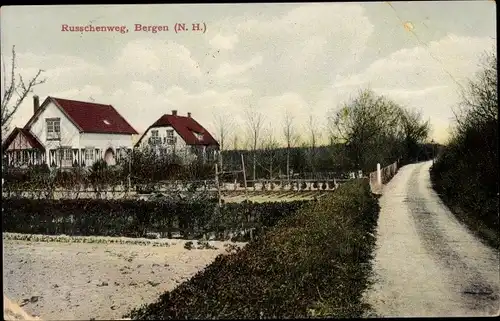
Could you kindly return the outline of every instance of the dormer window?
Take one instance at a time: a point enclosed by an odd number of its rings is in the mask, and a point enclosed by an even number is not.
[[[197,139],[199,141],[203,141],[203,135],[199,133],[193,132],[193,133]]]

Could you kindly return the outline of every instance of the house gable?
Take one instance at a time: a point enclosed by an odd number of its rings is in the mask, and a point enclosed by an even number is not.
[[[81,130],[79,126],[72,121],[62,109],[49,98],[47,98],[23,129],[31,131],[47,149],[52,149],[67,146],[79,146],[79,142]],[[49,120],[59,123],[60,131],[60,136],[56,139],[48,136],[47,129],[47,121]]]
[[[16,127],[9,135],[2,145],[2,153],[10,150],[35,149],[41,151],[45,151],[44,147],[38,139],[28,131],[21,128]]]
[[[49,96],[49,97],[46,98],[42,104],[38,109],[28,121],[24,127],[24,129],[30,130],[33,125],[39,121],[42,115],[49,106],[52,107],[54,106],[58,108],[60,112],[66,119],[72,123],[74,127],[78,129],[78,131],[82,131],[82,130],[78,125],[78,124],[74,122],[72,118],[68,116],[64,109],[63,109],[57,104],[53,98]]]

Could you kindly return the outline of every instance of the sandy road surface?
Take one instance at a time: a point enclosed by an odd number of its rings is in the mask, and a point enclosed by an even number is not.
[[[20,305],[29,314],[39,316],[44,320],[107,319],[119,319],[126,313],[144,303],[154,302],[164,292],[174,288],[213,261],[218,254],[227,253],[222,242],[209,242],[219,249],[184,249],[184,240],[171,240],[169,247],[163,247],[146,245],[40,242],[17,241],[4,239],[4,255],[3,270],[4,294],[12,301]]]
[[[380,200],[381,211],[378,223],[377,247],[374,261],[375,283],[372,289],[366,292],[366,301],[372,305],[375,315],[384,317],[423,316],[475,316],[498,315],[500,303],[499,297],[500,277],[498,252],[484,245],[463,226],[457,220],[432,189],[429,172],[432,162],[424,162],[403,167],[384,189],[384,193]]]

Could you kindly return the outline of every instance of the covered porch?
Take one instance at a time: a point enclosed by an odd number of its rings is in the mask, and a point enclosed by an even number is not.
[[[3,158],[7,166],[17,167],[21,168],[36,165],[40,165],[46,163],[45,148],[33,134],[27,130],[20,128],[15,128],[7,138],[2,145]]]

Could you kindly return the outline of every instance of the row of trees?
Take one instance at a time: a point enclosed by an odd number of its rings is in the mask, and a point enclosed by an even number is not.
[[[233,146],[228,146],[229,136],[235,126],[228,117],[216,117],[216,132],[222,152],[219,167],[226,169],[237,169],[240,163],[239,154],[243,153],[248,155],[251,162],[250,172],[253,179],[264,177],[270,178],[282,174],[288,176],[293,172],[312,172],[361,170],[366,171],[373,171],[377,163],[388,164],[399,158],[407,162],[432,156],[423,152],[422,145],[427,141],[430,129],[429,121],[424,120],[420,112],[405,108],[386,97],[378,95],[368,88],[359,92],[357,96],[327,113],[327,125],[322,129],[311,115],[307,121],[307,127],[300,128],[296,125],[295,118],[289,111],[285,112],[281,123],[282,135],[278,138],[273,137],[266,128],[263,115],[255,110],[247,110],[246,115],[247,132],[246,143],[242,147],[238,135],[233,136]],[[329,144],[319,144],[323,138],[328,138]]]
[[[484,236],[493,235],[489,240],[496,246],[500,246],[498,238],[498,227],[499,223],[498,212],[499,201],[498,196],[499,191],[498,176],[498,128],[497,59],[496,50],[486,54],[482,62],[481,69],[462,91],[462,101],[456,113],[456,123],[449,142],[433,167],[432,174],[434,184],[449,206],[460,212],[466,214],[462,218],[475,230]],[[479,227],[483,224],[487,229]],[[491,233],[485,232],[489,228]]]

